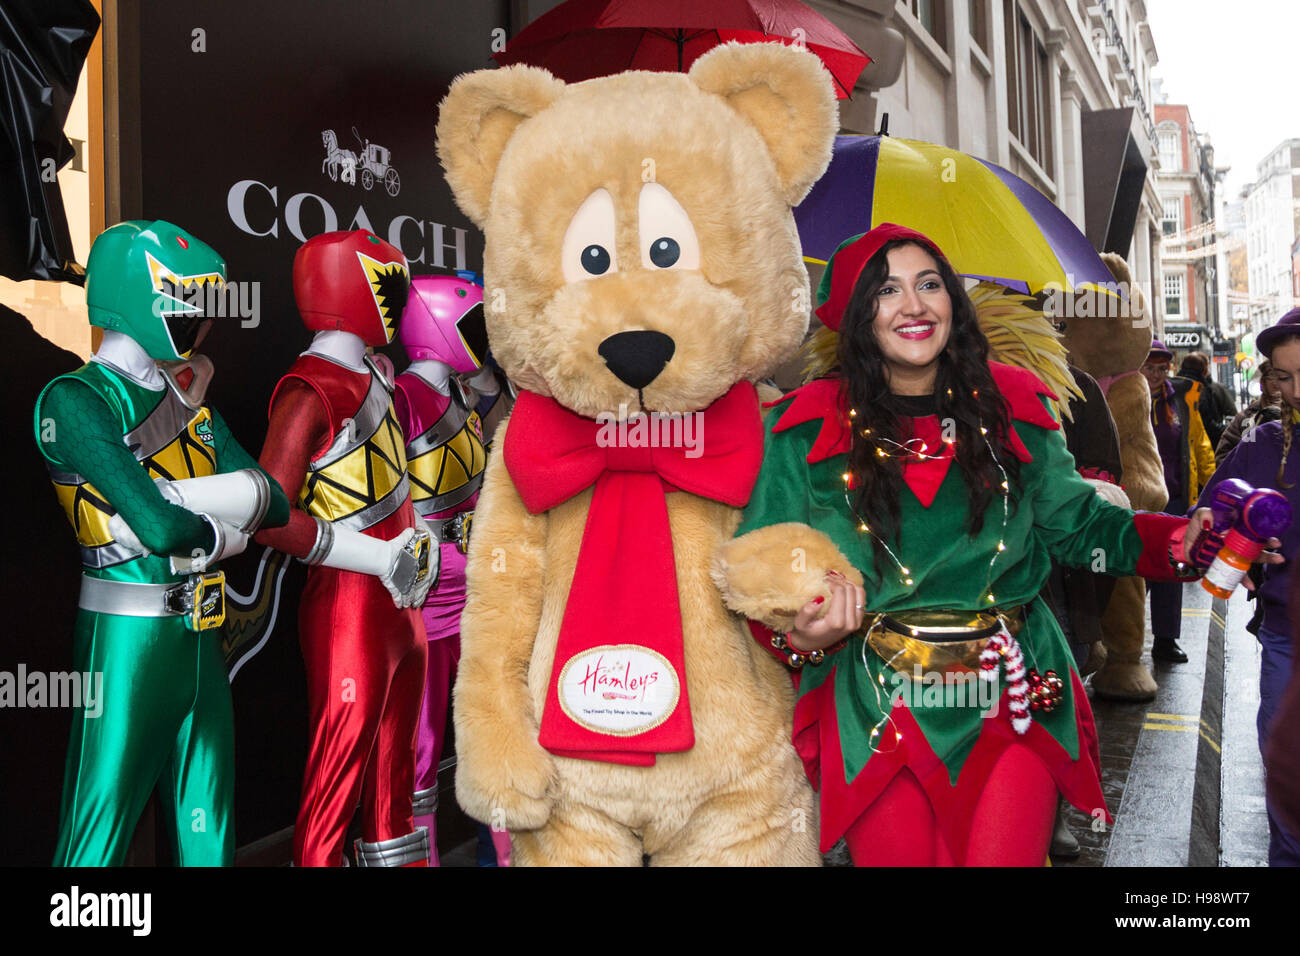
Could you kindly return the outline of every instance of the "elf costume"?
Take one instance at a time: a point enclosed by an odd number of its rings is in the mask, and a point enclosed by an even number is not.
[[[163,812],[171,818],[175,858],[179,865],[229,865],[233,858],[233,714],[222,650],[223,582],[215,562],[243,549],[249,531],[286,522],[289,502],[233,437],[217,412],[202,402],[212,365],[191,352],[204,317],[206,294],[224,282],[225,264],[210,247],[172,224],[125,222],[106,230],[95,242],[87,265],[90,324],[105,329],[101,346],[88,364],[51,382],[38,399],[34,418],[37,441],[82,550],[83,582],[74,634],[76,671],[104,679],[96,713],[84,706],[74,718],[66,767],[56,865],[120,865],[150,792],[161,783]]]
[[[1027,747],[1069,802],[1095,816],[1105,815],[1094,721],[1069,648],[1051,611],[1038,598],[1054,556],[1068,565],[1162,579],[1178,577],[1168,550],[1187,522],[1171,516],[1133,513],[1103,502],[1077,472],[1049,403],[1054,397],[1031,372],[990,362],[993,378],[1008,408],[1011,430],[994,454],[1003,466],[1013,457],[1020,462],[1019,481],[1003,494],[993,495],[979,534],[968,534],[968,488],[927,396],[914,403],[902,471],[899,534],[887,543],[897,561],[875,565],[870,535],[854,512],[847,468],[852,416],[842,400],[839,378],[817,379],[777,401],[767,416],[764,465],[737,535],[782,522],[799,522],[824,532],[865,579],[867,624],[844,644],[827,650],[822,663],[799,670],[792,739],[821,797],[821,841],[823,852],[848,832],[905,768],[920,786],[909,794],[910,778],[889,794],[894,802],[927,801],[950,859],[964,863],[979,801],[998,761],[1019,743],[1010,759],[1024,762]],[[941,255],[927,238],[899,227],[881,227],[836,254],[843,257],[823,285],[822,320],[835,329],[867,259],[889,239],[910,239]],[[936,611],[962,612],[975,658],[946,657],[911,642],[896,621],[919,620]],[[916,682],[923,670],[964,676],[945,687]],[[996,679],[996,694],[979,693],[978,680]],[[1014,839],[1014,814],[1002,813]]]

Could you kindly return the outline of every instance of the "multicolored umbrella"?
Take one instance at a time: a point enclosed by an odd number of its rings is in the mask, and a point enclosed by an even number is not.
[[[704,52],[727,41],[799,43],[818,55],[832,76],[838,98],[847,99],[857,79],[871,58],[822,15],[796,0],[568,0],[528,25],[493,57],[502,65],[524,63],[542,67],[569,83],[630,70],[684,72]]]
[[[1030,184],[1000,166],[942,146],[886,136],[838,136],[830,167],[794,213],[806,261],[824,265],[841,242],[888,221],[916,229],[936,241],[959,273],[1031,295],[1050,288],[1068,291],[1092,287],[1109,292],[1115,280],[1091,244],[1064,212]]]

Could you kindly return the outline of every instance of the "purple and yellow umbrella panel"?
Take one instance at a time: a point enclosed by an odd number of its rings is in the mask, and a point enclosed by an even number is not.
[[[886,136],[837,136],[829,169],[794,212],[806,262],[823,265],[842,242],[887,221],[909,226],[934,239],[960,274],[1031,295],[1047,290],[1074,290],[1091,287],[1109,292],[1115,280],[1090,243],[1069,218],[1036,188],[1000,166],[945,147]]]

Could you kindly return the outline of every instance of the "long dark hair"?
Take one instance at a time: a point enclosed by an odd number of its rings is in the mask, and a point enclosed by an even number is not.
[[[911,240],[888,241],[865,265],[846,309],[839,336],[838,361],[844,399],[854,412],[849,467],[857,485],[852,497],[857,517],[869,526],[877,574],[887,567],[883,541],[895,541],[900,527],[900,496],[903,492],[902,466],[892,442],[902,443],[912,436],[902,431],[900,405],[890,391],[888,373],[873,327],[878,307],[877,296],[889,273],[887,253]],[[969,490],[968,534],[980,533],[988,506],[1001,492],[1002,475],[998,463],[1005,469],[1013,494],[1018,489],[1019,461],[1005,449],[1010,426],[1008,411],[988,365],[989,344],[978,326],[976,312],[957,275],[943,258],[936,257],[937,267],[952,304],[952,324],[948,341],[940,356],[934,394],[938,419],[955,430],[955,458]],[[998,450],[997,462],[990,453],[990,447]],[[987,429],[987,444],[980,428]]]

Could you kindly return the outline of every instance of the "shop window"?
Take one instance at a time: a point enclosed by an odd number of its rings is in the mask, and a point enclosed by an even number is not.
[[[1177,130],[1162,130],[1158,133],[1160,165],[1163,171],[1176,171],[1181,169],[1179,134]]]
[[[907,4],[912,14],[938,44],[942,48],[946,48],[945,33],[946,35],[945,12],[944,8],[946,0],[907,0]]]
[[[1180,319],[1184,317],[1185,277],[1181,272],[1171,272],[1164,275],[1163,283],[1164,287],[1164,309],[1166,319]]]
[[[1053,174],[1053,158],[1051,150],[1051,106],[1049,94],[1049,60],[1045,49],[1016,0],[1004,0],[1004,22],[1006,51],[1009,129],[1045,172]]]
[[[969,0],[969,19],[971,35],[978,47],[986,53],[991,49],[988,38],[988,0]]]
[[[1163,198],[1162,203],[1163,210],[1162,227],[1162,233],[1166,236],[1175,235],[1182,231],[1182,202],[1180,198]]]

